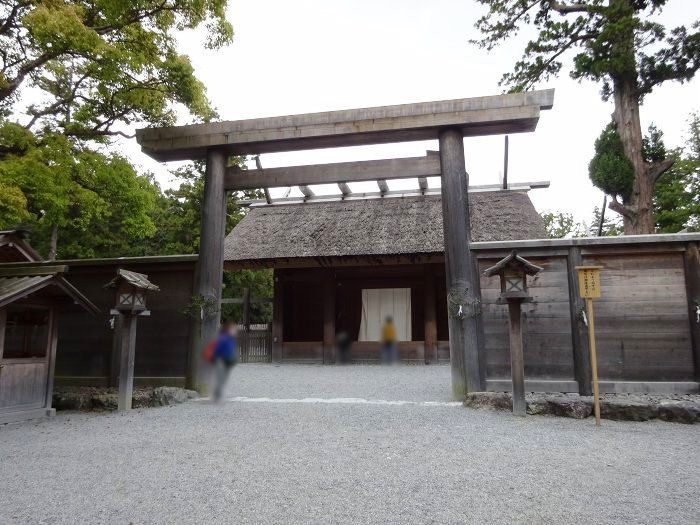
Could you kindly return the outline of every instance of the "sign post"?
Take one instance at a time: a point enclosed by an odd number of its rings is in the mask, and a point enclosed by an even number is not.
[[[601,297],[600,271],[602,267],[598,266],[575,266],[578,273],[578,280],[580,297],[586,299],[586,323],[588,327],[593,389],[594,403],[594,411],[596,426],[600,426],[600,407],[599,390],[597,368],[597,359],[595,341],[595,326],[593,306],[593,299]]]

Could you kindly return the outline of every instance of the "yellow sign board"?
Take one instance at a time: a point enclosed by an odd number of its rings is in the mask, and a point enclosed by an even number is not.
[[[578,271],[579,287],[579,293],[582,298],[598,298],[601,296],[600,269],[603,267],[597,266],[577,266],[576,269]]]

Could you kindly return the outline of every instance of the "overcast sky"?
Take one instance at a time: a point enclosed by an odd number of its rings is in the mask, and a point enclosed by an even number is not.
[[[207,85],[208,95],[224,120],[228,120],[500,94],[499,80],[521,54],[525,36],[489,53],[467,43],[478,36],[473,24],[485,9],[471,0],[295,0],[231,0],[227,15],[234,26],[235,40],[231,46],[214,52],[203,49],[201,32],[184,33],[180,40],[182,52],[189,55],[199,78]],[[602,203],[602,193],[592,187],[586,171],[595,139],[611,117],[612,103],[603,103],[599,95],[600,86],[590,82],[577,83],[569,79],[568,72],[538,88],[556,88],[553,110],[543,111],[535,133],[510,135],[509,181],[515,182],[551,180],[551,188],[531,191],[530,196],[539,211],[560,210],[573,212],[577,218],[589,220],[593,207]],[[667,146],[682,145],[690,111],[700,109],[700,80],[685,84],[668,83],[647,97],[641,111],[643,127],[653,122],[663,130]],[[437,149],[436,141],[262,155],[263,167],[424,155],[426,149]],[[503,164],[503,136],[464,139],[470,184],[498,183]],[[700,18],[700,0],[671,0],[659,19],[670,26],[689,24]],[[176,165],[160,165],[139,152],[134,140],[118,143],[143,168],[156,172],[161,184],[169,185],[167,169]],[[397,181],[389,185],[394,189],[417,185],[415,181]],[[438,186],[439,180],[430,180],[431,186]]]

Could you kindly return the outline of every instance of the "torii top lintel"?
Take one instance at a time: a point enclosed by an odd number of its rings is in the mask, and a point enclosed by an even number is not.
[[[512,94],[326,112],[160,128],[146,128],[137,130],[136,137],[144,152],[159,161],[205,159],[207,149],[222,147],[230,154],[240,155],[356,145],[436,139],[440,128],[460,128],[465,136],[473,136],[535,131],[541,110],[549,109],[553,106],[554,89],[543,90]]]

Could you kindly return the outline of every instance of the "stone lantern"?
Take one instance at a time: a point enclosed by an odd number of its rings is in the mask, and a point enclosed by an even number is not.
[[[521,316],[521,302],[528,302],[532,300],[528,290],[527,277],[535,275],[543,269],[518,256],[516,250],[493,266],[484,271],[484,275],[489,276],[499,275],[501,287],[501,292],[498,302],[502,304],[507,303],[509,308],[510,330],[510,350],[513,393],[513,414],[525,417],[526,409],[524,378],[524,369]]]
[[[146,293],[159,290],[158,286],[150,282],[147,275],[118,268],[117,275],[104,286],[109,289],[116,289],[116,305],[110,312],[118,322],[114,332],[114,342],[110,383],[118,385],[118,410],[123,411],[131,408],[132,401],[136,334],[137,316],[147,316],[151,314],[146,308]]]

